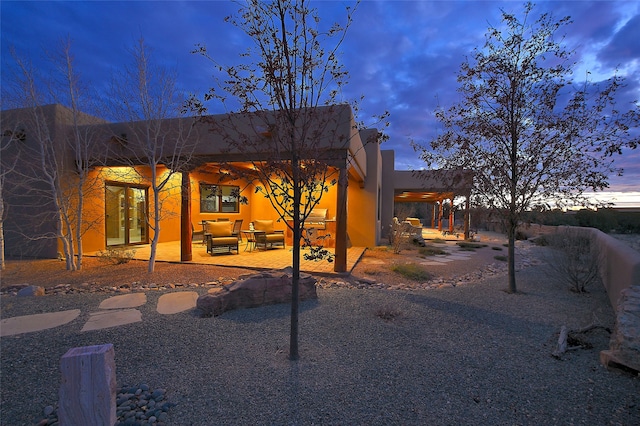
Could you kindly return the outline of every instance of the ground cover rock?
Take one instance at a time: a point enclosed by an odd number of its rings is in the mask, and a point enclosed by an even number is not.
[[[211,289],[207,294],[199,296],[196,302],[196,306],[204,316],[217,316],[229,310],[281,303],[287,303],[291,301],[292,277],[290,271],[270,271],[243,277],[229,285]],[[301,274],[299,284],[299,300],[317,299],[315,278],[307,274]]]

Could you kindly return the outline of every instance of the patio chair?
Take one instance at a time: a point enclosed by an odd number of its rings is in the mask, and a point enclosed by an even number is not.
[[[423,226],[419,218],[408,217],[404,220],[406,221],[410,223],[411,223],[412,226],[422,228]]]
[[[241,219],[239,220],[235,220],[232,231],[232,236],[237,236],[240,242],[242,242],[242,235],[241,231],[243,220]]]
[[[229,222],[207,222],[206,225],[205,236],[207,244],[207,253],[213,255],[214,252],[226,251],[230,254],[234,249],[238,254],[239,237],[232,235],[232,230]]]
[[[261,247],[265,250],[271,248],[275,245],[282,245],[283,249],[285,246],[285,242],[284,231],[280,230],[274,230],[273,220],[254,220],[255,236],[255,242],[256,248]]]
[[[422,237],[422,222],[420,222],[420,219],[413,217],[408,217],[402,222],[408,225],[404,231],[411,237]]]
[[[204,230],[204,229],[201,231],[196,231],[194,226],[195,225],[191,224],[192,234],[192,242],[198,240],[202,239],[201,243],[203,244],[205,243]]]

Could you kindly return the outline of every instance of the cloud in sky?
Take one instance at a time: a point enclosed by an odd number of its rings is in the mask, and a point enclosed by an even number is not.
[[[343,93],[346,100],[366,96],[361,105],[361,120],[389,109],[391,126],[388,131],[390,139],[383,148],[396,150],[396,169],[412,169],[424,167],[408,144],[411,139],[425,143],[437,134],[439,127],[432,113],[439,106],[446,107],[458,100],[456,75],[463,60],[484,43],[484,36],[489,25],[499,26],[501,10],[519,13],[524,3],[509,1],[417,1],[365,0],[359,6],[342,49],[342,61],[350,73],[350,81]],[[250,42],[240,31],[224,21],[224,17],[236,11],[239,6],[231,1],[90,1],[65,2],[1,1],[0,6],[2,41],[2,85],[11,77],[9,47],[13,46],[20,55],[32,58],[37,65],[43,49],[55,49],[56,41],[70,36],[78,70],[95,88],[106,87],[114,70],[126,63],[128,50],[141,35],[164,65],[175,67],[183,90],[201,94],[213,85],[211,63],[189,52],[199,43],[205,44],[219,63],[227,65],[236,64]],[[591,70],[593,78],[607,78],[618,68],[628,85],[621,95],[621,102],[627,103],[640,98],[640,2],[618,1],[568,1],[538,1],[535,10],[550,12],[557,18],[570,15],[574,23],[567,28],[565,41],[576,53],[578,77]],[[638,151],[626,150],[615,162],[626,170],[622,178],[612,177],[610,190],[640,193],[640,155]],[[344,21],[344,8],[354,2],[336,0],[311,3],[319,9],[323,22]]]

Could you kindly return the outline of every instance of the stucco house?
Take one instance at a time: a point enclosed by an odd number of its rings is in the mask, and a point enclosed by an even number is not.
[[[160,242],[181,241],[182,245],[190,246],[194,231],[200,231],[203,221],[240,220],[246,225],[255,220],[273,220],[279,229],[287,230],[267,198],[255,187],[261,184],[245,177],[235,178],[225,169],[232,167],[249,169],[259,163],[288,157],[273,145],[271,132],[278,130],[278,116],[272,112],[252,115],[230,114],[210,116],[205,119],[180,118],[159,120],[154,124],[161,147],[162,162],[152,171],[139,142],[149,130],[147,122],[112,123],[87,115],[81,115],[80,122],[73,125],[71,112],[62,105],[47,105],[38,109],[38,116],[32,108],[1,111],[3,172],[5,252],[8,257],[33,257],[56,258],[60,243],[53,238],[57,208],[49,193],[47,179],[53,178],[37,158],[45,144],[57,159],[57,172],[73,192],[74,171],[79,161],[91,161],[90,175],[85,187],[84,214],[88,224],[82,235],[82,252],[88,253],[114,246],[148,244],[152,235],[147,215],[154,200],[150,191],[150,176],[157,180],[169,176],[162,192],[163,211]],[[471,176],[466,172],[411,172],[394,170],[394,152],[382,149],[375,129],[358,130],[349,104],[316,109],[311,116],[315,123],[307,127],[317,141],[308,152],[308,161],[321,161],[329,167],[335,182],[322,197],[317,207],[326,213],[322,233],[332,234],[327,246],[335,250],[336,272],[344,268],[347,246],[369,247],[382,244],[394,214],[394,202],[417,201],[440,205],[444,199],[452,199],[457,195],[469,196]],[[89,154],[79,160],[70,141],[80,136],[91,140]],[[443,226],[439,216],[435,225]]]

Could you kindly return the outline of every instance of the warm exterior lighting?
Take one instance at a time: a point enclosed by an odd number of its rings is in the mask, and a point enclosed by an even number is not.
[[[133,181],[138,179],[140,175],[135,168],[128,166],[117,166],[113,167],[103,167],[102,172],[106,180],[129,180]]]

